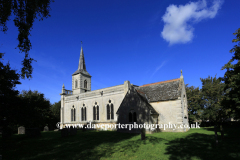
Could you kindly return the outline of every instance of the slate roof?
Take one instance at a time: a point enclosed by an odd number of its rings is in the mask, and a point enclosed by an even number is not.
[[[150,111],[151,109],[151,114],[160,114],[150,105],[152,104],[149,104],[148,100],[145,95],[146,94],[144,94],[140,91],[135,89],[135,87],[132,88],[137,94],[147,105],[146,107],[149,107]],[[121,102],[120,106],[117,111],[116,114],[120,114],[119,113],[120,108],[122,104]]]
[[[73,73],[73,75],[75,75],[79,73],[81,73],[89,76],[91,75],[87,72],[85,62],[84,55],[82,47],[81,48],[79,61],[78,70]]]
[[[78,70],[76,71],[71,75],[77,75],[75,74],[81,73],[87,75],[91,77],[91,75],[86,71],[82,70]]]
[[[179,96],[180,98],[181,92],[181,88],[183,80],[182,82],[179,77],[178,79],[176,79],[165,81],[154,83],[148,84],[141,86],[137,87],[136,89],[141,96],[143,97],[145,96],[148,101],[151,102],[163,101],[170,100],[178,99]]]
[[[140,97],[146,102],[148,107],[150,108],[151,112],[151,114],[159,114],[149,103],[147,98],[146,98],[145,94],[139,92],[142,92],[137,90],[136,90],[139,96]]]

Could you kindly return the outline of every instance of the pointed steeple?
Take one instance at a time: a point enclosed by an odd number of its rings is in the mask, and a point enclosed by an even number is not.
[[[75,75],[81,73],[87,75],[91,77],[91,75],[87,72],[86,67],[84,56],[83,49],[81,45],[80,55],[78,67],[77,71],[76,71],[72,74]]]
[[[83,71],[83,70],[86,71],[86,67],[85,62],[84,55],[82,47],[81,48],[79,61],[78,70]]]

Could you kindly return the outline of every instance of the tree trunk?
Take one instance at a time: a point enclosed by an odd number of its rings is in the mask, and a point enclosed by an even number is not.
[[[217,129],[217,125],[214,126],[215,132],[215,134],[216,146],[218,145],[218,140]]]
[[[145,128],[142,128],[141,131],[141,140],[145,140]]]
[[[221,139],[223,142],[224,136],[224,132],[222,123],[220,127],[221,133]]]

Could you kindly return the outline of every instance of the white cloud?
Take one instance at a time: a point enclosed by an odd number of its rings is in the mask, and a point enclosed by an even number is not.
[[[191,22],[195,22],[195,23],[199,22],[204,19],[209,18],[213,18],[215,17],[223,2],[223,0],[214,0],[212,6],[207,8],[207,4],[206,0],[201,0],[203,1],[193,2],[189,2],[188,4],[184,5],[177,6],[172,4],[168,8],[167,6],[166,12],[163,16],[162,18],[165,24],[164,25],[163,31],[161,33],[162,36],[170,45],[178,43],[186,43],[192,40],[193,36],[193,32],[194,28],[191,26]]]

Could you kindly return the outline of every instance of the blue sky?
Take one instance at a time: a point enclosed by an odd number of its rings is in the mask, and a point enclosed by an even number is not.
[[[236,0],[212,0],[206,1],[202,0],[198,1],[180,0],[121,0],[116,1],[110,0],[90,0],[86,1],[80,0],[72,0],[71,2],[63,0],[56,0],[51,6],[51,17],[41,21],[35,20],[30,38],[32,45],[30,56],[38,61],[33,63],[33,79],[20,80],[22,84],[17,86],[16,89],[20,90],[37,90],[43,93],[53,103],[60,100],[60,94],[63,83],[66,89],[71,89],[71,76],[77,70],[80,53],[81,41],[83,42],[83,48],[87,70],[92,76],[92,90],[99,89],[116,85],[123,84],[126,79],[136,85],[140,85],[173,79],[180,77],[180,71],[182,68],[185,84],[196,86],[201,86],[200,78],[206,78],[209,76],[223,76],[225,71],[220,70],[222,66],[229,61],[232,55],[229,51],[233,46],[232,40],[234,37],[232,33],[240,27],[240,1]],[[19,49],[15,49],[18,43],[17,38],[18,32],[12,21],[9,21],[7,35],[0,31],[0,51],[5,53],[4,60],[5,64],[9,61],[12,68],[20,71],[21,65],[24,55],[23,53],[19,53]]]

